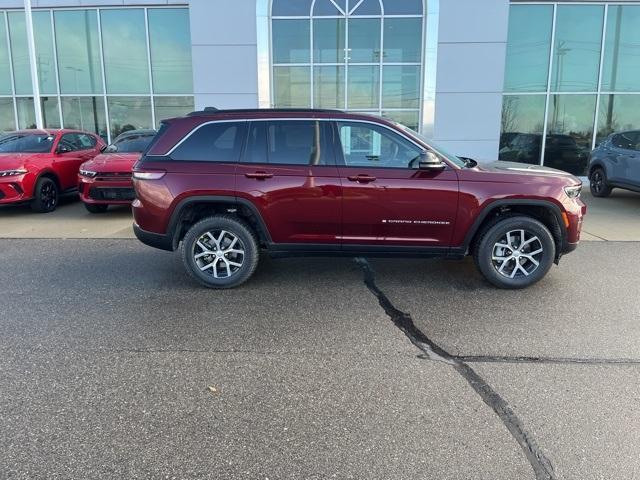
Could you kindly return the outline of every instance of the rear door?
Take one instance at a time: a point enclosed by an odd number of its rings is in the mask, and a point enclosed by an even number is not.
[[[251,122],[245,151],[236,173],[237,197],[248,200],[257,207],[268,228],[273,242],[277,244],[300,244],[303,249],[315,244],[321,244],[323,249],[339,249],[341,209],[341,190],[335,160],[335,147],[331,122],[316,120],[279,120]]]

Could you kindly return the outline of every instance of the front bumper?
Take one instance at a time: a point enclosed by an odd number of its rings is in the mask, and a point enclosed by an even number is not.
[[[92,178],[79,175],[78,180],[78,188],[81,200],[85,203],[90,204],[115,205],[127,205],[131,204],[135,197],[135,192],[133,188],[133,184],[129,173],[120,173],[122,174],[100,175]]]
[[[24,176],[22,174],[21,176],[7,177],[0,180],[0,204],[9,204],[18,203],[31,200],[31,196],[27,195],[25,191],[25,187],[22,180]]]

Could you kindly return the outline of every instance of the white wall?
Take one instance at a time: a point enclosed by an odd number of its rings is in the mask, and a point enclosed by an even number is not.
[[[445,0],[440,2],[434,133],[434,141],[452,153],[485,161],[496,160],[498,155],[502,98],[508,24],[509,0]]]

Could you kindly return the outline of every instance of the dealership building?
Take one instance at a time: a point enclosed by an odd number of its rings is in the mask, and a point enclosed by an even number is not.
[[[178,2],[169,0],[31,0],[31,16],[24,0],[0,0],[0,132],[36,126],[78,128],[95,131],[109,141],[125,129],[158,126],[161,120],[207,106],[222,108],[280,108],[297,107],[339,109],[383,115],[420,131],[448,151],[483,161],[500,159],[547,165],[582,174],[591,148],[613,131],[640,128],[640,2],[624,1],[393,0],[195,0]]]

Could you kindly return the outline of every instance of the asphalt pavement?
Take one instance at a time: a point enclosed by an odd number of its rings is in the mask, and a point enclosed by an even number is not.
[[[72,240],[0,239],[0,478],[184,478],[313,479],[337,478],[408,479],[631,479],[640,477],[640,385],[640,300],[640,242],[585,242],[538,284],[524,291],[493,290],[476,272],[471,261],[352,259],[263,259],[253,280],[232,291],[207,291],[189,280],[177,255],[148,248],[133,240]]]

